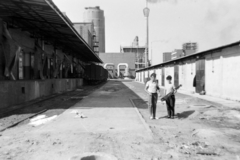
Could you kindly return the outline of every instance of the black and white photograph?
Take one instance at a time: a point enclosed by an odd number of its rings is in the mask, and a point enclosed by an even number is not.
[[[0,0],[0,160],[240,160],[240,15],[240,0]]]

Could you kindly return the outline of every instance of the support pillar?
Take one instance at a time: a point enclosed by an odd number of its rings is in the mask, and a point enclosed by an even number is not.
[[[31,56],[30,53],[24,53],[24,63],[23,67],[24,73],[24,79],[30,79],[30,73],[31,75],[30,68],[31,70],[30,66],[31,68],[31,62],[30,64],[31,60]]]
[[[3,41],[2,36],[3,38],[2,34],[3,36],[3,22],[0,18],[0,80],[4,79],[4,69],[5,63],[4,59],[5,59],[3,50],[3,46],[1,45],[3,45]]]

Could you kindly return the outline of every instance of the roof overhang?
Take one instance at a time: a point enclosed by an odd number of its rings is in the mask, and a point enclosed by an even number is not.
[[[214,53],[220,51],[225,48],[235,46],[240,45],[240,41],[239,41],[232,43],[218,47],[203,51],[193,54],[179,58],[172,60],[162,63],[155,65],[145,68],[135,71],[138,72],[145,71],[154,69],[161,68],[167,65],[174,64],[178,64],[176,63],[180,62],[190,59],[194,58],[198,59],[202,57],[207,54],[212,53]]]
[[[84,40],[78,33],[74,28],[71,21],[63,14],[51,0],[0,0],[0,18],[7,22],[11,26],[16,26],[30,33],[36,38],[40,38],[49,42],[54,45],[54,47],[60,48],[70,55],[74,56],[81,59],[83,61],[87,62],[91,62],[102,63],[102,61],[96,54],[93,50]]]

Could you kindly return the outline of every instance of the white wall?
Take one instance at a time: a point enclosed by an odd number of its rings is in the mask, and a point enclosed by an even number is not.
[[[239,100],[240,102],[240,82],[239,84],[240,78],[240,46],[235,46],[235,47],[224,49],[223,52],[227,52],[223,54],[223,71],[222,82],[223,80],[222,87],[222,97],[230,99]]]
[[[205,86],[206,94],[214,96],[221,97],[222,81],[222,72],[223,67],[222,62],[222,52],[218,52],[206,56],[205,69]]]
[[[144,83],[144,72],[142,70],[141,75],[141,82]]]
[[[162,79],[161,74],[161,69],[156,69],[156,80],[157,78],[160,86],[161,84],[161,77]]]
[[[144,77],[147,78],[148,78],[148,71],[144,71]]]
[[[236,100],[240,101],[240,82],[239,84],[240,78],[240,46],[236,46],[232,47],[229,47],[220,51],[210,54],[210,53],[206,55],[205,68],[205,86],[206,94],[212,96],[218,97],[226,99]],[[193,81],[196,74],[196,59],[186,60],[179,64],[179,84],[183,84],[180,90],[191,92],[195,92],[195,87],[193,87]],[[166,83],[166,77],[170,74],[173,78],[174,83],[174,65],[170,66],[165,66],[165,85]],[[159,84],[161,84],[162,72],[162,68],[160,69],[156,69],[157,79],[159,80]],[[148,75],[147,71],[143,71],[141,77],[142,75],[142,83],[144,83],[144,77],[147,79]],[[153,73],[152,69],[149,74]]]
[[[179,84],[182,84],[182,88],[181,86],[180,90],[184,90],[190,92],[195,92],[195,87],[193,87],[193,81],[196,74],[196,69],[195,60],[187,60],[189,61],[184,61],[179,67]]]
[[[169,75],[172,76],[172,83],[174,83],[174,66],[166,66],[165,69],[165,79],[164,80],[166,85],[167,83],[166,77]]]
[[[151,74],[154,73],[154,70],[150,70],[149,73],[149,78]]]
[[[222,51],[215,53],[206,57],[206,91],[207,95],[208,95],[234,100],[240,100],[240,83],[238,83],[240,79],[240,46],[235,46],[233,47],[227,48],[222,50]]]

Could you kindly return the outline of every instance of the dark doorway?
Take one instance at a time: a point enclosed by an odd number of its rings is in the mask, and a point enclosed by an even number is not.
[[[165,86],[165,68],[162,68],[162,86]]]
[[[195,90],[196,88],[196,93],[200,93],[201,91],[205,91],[205,59],[200,59],[196,61],[196,86]]]
[[[174,83],[175,87],[179,86],[179,67],[180,66],[176,65],[174,67]]]

